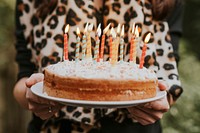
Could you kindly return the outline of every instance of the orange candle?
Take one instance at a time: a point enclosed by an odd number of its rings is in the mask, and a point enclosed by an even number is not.
[[[102,36],[101,42],[100,55],[99,57],[102,61],[103,59],[104,49],[105,41],[105,37],[106,37],[104,33]]]
[[[145,38],[144,44],[142,49],[142,53],[140,61],[140,65],[139,68],[142,69],[144,64],[144,60],[146,55],[147,46],[146,46],[150,39],[151,35],[151,33],[148,33],[148,34]]]
[[[135,37],[134,33],[135,29],[135,24],[134,22],[132,29],[132,33],[131,31],[132,35],[130,43],[130,62],[133,62],[134,58],[134,57],[133,54],[134,56],[133,52],[135,48],[134,44],[135,46],[134,41]]]
[[[113,56],[112,58],[113,54],[112,56],[113,52],[112,54],[113,50],[113,36],[112,35],[114,30],[112,26],[111,32],[110,30],[109,40],[109,44],[110,52],[109,50],[110,54],[109,53],[110,57],[109,55],[110,61],[112,61]]]
[[[109,37],[109,42],[110,52],[109,50],[110,54],[109,55],[111,56],[109,56],[111,61],[112,57],[112,43],[113,39],[111,34]]]
[[[112,39],[111,48],[111,52],[110,50],[111,54],[111,60],[110,60],[113,67],[116,63],[116,57],[117,51],[115,50],[117,50],[116,46],[117,48],[117,43],[118,41],[116,37],[116,33],[113,27],[111,30]]]
[[[102,60],[103,60],[104,49],[105,41],[106,34],[110,27],[111,23],[109,23],[107,27],[103,30],[103,33],[101,43],[100,56],[99,58]]]
[[[134,36],[131,37],[130,48],[130,62],[134,61],[133,60],[133,55],[134,43]]]
[[[67,34],[69,30],[69,24],[65,27],[64,38],[64,60],[68,60],[68,35]]]

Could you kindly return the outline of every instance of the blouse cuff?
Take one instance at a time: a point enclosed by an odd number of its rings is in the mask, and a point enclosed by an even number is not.
[[[183,92],[183,88],[181,86],[177,85],[173,85],[168,91],[167,89],[167,98],[170,106],[172,106],[180,96]]]

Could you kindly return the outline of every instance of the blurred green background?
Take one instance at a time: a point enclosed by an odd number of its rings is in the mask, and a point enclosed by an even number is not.
[[[164,133],[200,133],[200,88],[199,90],[200,82],[200,46],[199,42],[200,30],[200,0],[185,0],[185,8],[183,25],[184,29],[184,35],[180,43],[180,54],[181,60],[179,64],[179,71],[184,90],[184,92],[180,99],[178,100],[176,105],[172,107],[168,113],[167,112],[162,121],[164,129]],[[14,43],[14,12],[15,0],[0,0],[0,133],[25,133],[27,124],[30,118],[30,114],[26,111],[19,107],[19,106],[14,99],[12,93],[13,86],[16,80],[16,75],[17,67],[14,61],[15,56]]]

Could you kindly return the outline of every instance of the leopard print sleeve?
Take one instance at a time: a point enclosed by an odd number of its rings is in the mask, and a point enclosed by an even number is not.
[[[165,34],[165,36],[163,38],[159,39],[155,37],[156,41],[160,42],[158,43],[160,44],[156,46],[157,55],[156,59],[159,64],[159,67],[157,73],[158,79],[161,80],[165,81],[168,86],[168,91],[167,89],[168,95],[168,101],[170,105],[173,105],[175,101],[176,101],[183,91],[181,85],[178,74],[176,61],[173,50],[173,46],[172,46],[168,32],[164,32]],[[168,29],[168,27],[167,23],[163,23],[162,25],[167,29]],[[159,23],[157,23],[156,26],[156,28],[160,28]],[[158,29],[157,34],[160,34],[159,31]],[[162,33],[163,35],[163,32]]]
[[[149,49],[150,52],[152,48],[152,44],[154,45],[153,47],[154,51],[151,55],[147,55],[145,59],[147,67],[151,69],[152,66],[156,66],[154,70],[155,71],[157,72],[158,80],[162,80],[165,81],[168,86],[167,93],[168,91],[168,100],[170,105],[173,105],[174,103],[182,93],[183,91],[179,78],[179,76],[177,68],[177,64],[174,51],[173,46],[171,42],[171,37],[169,33],[169,27],[167,22],[159,21],[152,21],[152,23],[151,23],[147,20],[151,20],[151,12],[147,9],[149,8],[144,8],[144,14],[146,22],[144,22],[144,27],[145,27],[143,32],[146,33],[149,31],[145,29],[149,29],[149,30],[153,35],[153,37],[150,42],[150,45],[148,45]],[[146,2],[145,6],[148,7],[148,2]],[[152,62],[152,59],[154,59],[154,62]],[[148,25],[151,24],[152,26]]]
[[[25,6],[21,0],[17,0],[16,2],[15,13],[15,22],[16,20],[15,27],[16,27],[15,32],[16,42],[15,46],[16,50],[16,61],[18,64],[18,68],[19,70],[17,78],[19,80],[24,77],[28,77],[35,71],[36,71],[35,65],[31,60],[32,56],[31,54],[31,50],[26,47],[29,45],[28,40],[28,38],[26,38],[27,31],[26,28],[27,24],[22,20],[21,19],[21,15],[22,17],[25,13],[24,11],[30,10],[29,9],[26,4]]]

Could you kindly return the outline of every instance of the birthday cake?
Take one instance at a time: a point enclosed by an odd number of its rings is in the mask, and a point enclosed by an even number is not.
[[[153,71],[149,70],[144,67],[142,69],[137,65],[133,63],[125,62],[117,62],[115,66],[113,66],[108,62],[99,62],[95,63],[88,61],[81,61],[77,62],[73,61],[63,61],[65,62],[60,62],[56,64],[46,67],[44,71],[44,92],[50,96],[69,99],[97,101],[122,101],[143,99],[150,98],[154,97],[156,95],[157,79],[156,75]]]
[[[98,26],[95,41],[96,39],[95,47],[94,58],[92,58],[91,49],[91,40],[90,33],[92,30],[93,24],[89,25],[87,24],[85,28],[83,37],[82,38],[82,60],[79,55],[81,40],[79,27],[77,30],[77,39],[75,55],[75,61],[68,61],[68,51],[67,34],[64,35],[64,61],[50,66],[46,67],[44,71],[44,92],[50,96],[69,99],[79,100],[102,101],[123,101],[143,99],[150,98],[156,96],[156,88],[158,83],[156,75],[154,72],[143,67],[146,50],[146,44],[150,38],[151,34],[149,33],[145,39],[145,42],[143,47],[140,61],[140,65],[136,65],[136,49],[138,45],[137,36],[137,31],[133,37],[132,37],[130,45],[130,62],[123,62],[124,32],[124,26],[122,26],[121,34],[119,34],[120,28],[120,23],[118,26],[116,35],[114,28],[110,30],[109,40],[110,52],[110,61],[103,61],[103,56],[105,37],[107,31],[109,30],[110,24],[105,28],[102,36],[101,47],[101,51],[99,48],[101,32],[101,25]],[[120,61],[118,61],[118,47],[120,47],[120,55]],[[66,34],[67,32],[70,26],[66,26]]]

